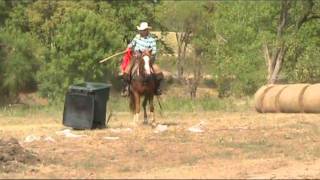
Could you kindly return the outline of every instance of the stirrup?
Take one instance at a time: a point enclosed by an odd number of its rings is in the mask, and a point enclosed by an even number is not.
[[[155,95],[160,96],[158,95],[162,95],[162,93],[161,89],[157,89]]]
[[[122,82],[123,82],[121,94],[122,97],[126,97],[129,96],[129,74],[124,72],[122,76]]]
[[[130,85],[127,84],[123,85],[123,87],[121,91],[121,95],[122,97],[126,97],[129,96],[129,86]]]
[[[121,92],[121,96],[124,97],[128,97],[129,95],[128,90],[125,90]]]

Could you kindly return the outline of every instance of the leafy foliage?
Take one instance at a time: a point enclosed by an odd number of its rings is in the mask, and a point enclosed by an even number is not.
[[[277,30],[281,16],[281,1],[261,1],[257,2],[227,1],[203,1],[196,4],[190,1],[161,1],[157,0],[139,1],[111,1],[97,0],[93,1],[81,0],[60,1],[56,0],[0,0],[0,95],[7,97],[16,97],[18,93],[28,88],[32,84],[36,84],[41,94],[52,99],[58,99],[62,97],[69,85],[85,81],[104,81],[114,79],[113,75],[118,68],[119,59],[100,65],[98,61],[116,52],[123,50],[136,33],[136,27],[142,20],[150,23],[154,30],[165,32],[169,31],[186,33],[188,47],[192,47],[199,58],[187,57],[173,58],[177,63],[182,59],[195,61],[183,63],[176,67],[190,65],[193,70],[199,72],[199,64],[213,76],[221,97],[236,95],[241,96],[253,94],[258,87],[267,82],[268,70],[263,51],[264,44],[276,49],[280,42],[284,42],[287,49],[280,74],[282,81],[291,83],[300,82],[308,82],[315,83],[320,81],[320,63],[318,59],[320,52],[320,29],[319,25],[320,7],[319,1],[312,0],[302,1],[291,1],[288,13],[288,20],[281,37],[277,36]],[[165,49],[166,45],[162,41],[158,47]],[[184,52],[183,45],[179,51]]]
[[[212,63],[212,71],[217,83],[220,96],[239,95],[249,95],[255,92],[258,87],[266,83],[267,78],[267,68],[263,54],[262,49],[265,43],[276,45],[277,27],[280,14],[280,2],[275,1],[265,2],[245,2],[238,1],[234,2],[217,2],[210,4],[211,2],[204,6],[205,12],[213,12],[205,16],[209,19],[203,23],[203,27],[197,35],[197,44],[202,49],[206,56]],[[297,32],[295,28],[297,20],[302,13],[300,1],[295,3],[290,10],[290,19],[288,27],[284,33],[283,40],[287,42],[288,46],[288,53],[285,59],[284,67],[281,74],[283,81],[296,82],[319,82],[319,67],[319,63],[315,60],[319,50],[319,26],[315,25],[319,23],[315,20],[307,23]],[[319,12],[320,8],[314,8]],[[317,3],[314,7],[318,7]]]
[[[114,50],[120,48],[121,44],[120,36],[116,32],[115,24],[111,21],[101,21],[102,16],[90,10],[84,8],[74,10],[65,15],[60,24],[57,26],[55,34],[52,38],[52,42],[53,46],[50,51],[49,61],[44,65],[39,73],[40,91],[44,95],[53,98],[63,95],[70,84],[78,83],[86,81],[105,81],[106,77],[106,73],[114,64],[110,63],[106,65],[99,64],[98,61],[109,55],[111,55]]]
[[[17,94],[19,92],[26,89],[35,84],[36,80],[36,75],[34,72],[38,70],[40,66],[41,62],[44,58],[45,49],[41,47],[41,46],[37,39],[28,33],[22,33],[18,31],[11,30],[10,32],[1,29],[0,34],[0,42],[1,46],[0,51],[1,56],[0,57],[0,94],[2,94],[9,98],[14,98]]]
[[[206,15],[207,19],[202,26],[203,28],[199,30],[199,34],[196,38],[196,44],[205,54],[206,58],[210,59],[213,75],[217,83],[220,96],[241,95],[252,94],[258,86],[264,83],[264,62],[263,58],[260,54],[260,50],[261,42],[257,38],[259,31],[259,27],[257,23],[258,19],[255,14],[261,13],[261,6],[256,7],[256,4],[249,2],[227,2],[217,2],[217,3],[204,6],[209,14]]]

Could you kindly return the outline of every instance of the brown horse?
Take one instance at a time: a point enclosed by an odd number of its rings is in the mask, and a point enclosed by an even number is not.
[[[154,99],[156,84],[156,80],[153,72],[152,63],[150,59],[151,55],[149,50],[144,52],[135,54],[134,59],[133,57],[134,64],[131,71],[130,76],[129,90],[130,106],[131,111],[134,113],[134,118],[133,120],[135,124],[139,121],[140,105],[140,101],[141,97],[144,97],[142,105],[143,105],[144,115],[144,124],[148,124],[147,108],[147,104],[149,103],[150,109],[150,117],[151,125],[155,125],[154,104]]]

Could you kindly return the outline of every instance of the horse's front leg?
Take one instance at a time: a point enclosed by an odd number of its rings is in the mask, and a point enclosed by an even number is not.
[[[135,104],[135,108],[134,121],[135,125],[139,120],[140,106],[140,95],[136,92],[135,94],[134,92]]]
[[[154,96],[152,96],[149,98],[150,112],[150,118],[151,124],[152,126],[156,126],[155,118],[154,107]]]
[[[144,99],[143,103],[144,117],[144,122],[142,123],[147,124],[148,122],[147,112],[146,108],[148,101],[149,97],[147,96],[145,96]]]

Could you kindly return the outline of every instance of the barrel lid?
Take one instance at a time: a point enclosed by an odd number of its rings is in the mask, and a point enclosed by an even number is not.
[[[68,88],[70,89],[85,90],[90,92],[104,89],[109,88],[113,85],[109,84],[96,82],[85,82],[83,83],[78,84],[74,85],[72,85]]]

